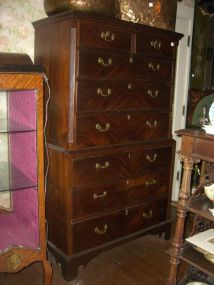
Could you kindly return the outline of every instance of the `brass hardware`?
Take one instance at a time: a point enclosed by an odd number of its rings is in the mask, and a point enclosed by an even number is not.
[[[131,83],[128,84],[128,89],[131,90],[133,89],[133,84]]]
[[[19,266],[21,262],[21,255],[19,255],[16,253],[14,254],[13,254],[7,259],[7,263],[10,269],[14,270],[15,271]]]
[[[151,209],[148,214],[144,212],[143,211],[142,217],[146,219],[151,219],[153,214],[153,212]]]
[[[153,156],[152,158],[149,154],[146,155],[146,159],[150,162],[152,162],[156,161],[157,157],[157,156],[156,152]]]
[[[106,223],[103,227],[103,229],[100,229],[97,227],[96,226],[94,230],[96,234],[101,235],[105,234],[107,232],[108,226]]]
[[[104,165],[102,165],[98,163],[96,163],[95,167],[97,170],[102,169],[106,169],[110,167],[110,162],[108,161],[106,161]]]
[[[130,160],[131,156],[131,153],[128,153],[128,157]]]
[[[96,125],[96,129],[100,132],[107,132],[110,128],[110,123],[106,123],[105,128],[101,128],[103,127],[98,123]]]
[[[150,42],[152,43],[150,43],[152,47],[156,49],[160,49],[162,45],[162,43],[160,41],[156,40],[152,41]]]
[[[110,88],[107,89],[107,93],[104,93],[102,89],[100,88],[97,89],[97,94],[103,96],[103,97],[107,97],[111,95],[112,93],[112,89]]]
[[[157,181],[155,179],[151,179],[151,180],[145,182],[146,187],[147,186],[157,184]]]
[[[106,64],[104,60],[102,57],[99,57],[98,59],[98,63],[105,67],[110,67],[112,64],[113,63],[112,58],[108,58],[108,60]]]
[[[159,71],[160,69],[160,64],[158,64],[154,65],[154,64],[150,62],[149,65],[149,69],[152,69],[154,71]]]
[[[159,90],[152,91],[150,88],[147,92],[150,97],[155,98],[159,95]]]
[[[131,120],[131,115],[129,113],[127,116],[127,120]]]
[[[107,196],[107,191],[105,191],[101,194],[96,194],[96,192],[93,196],[94,200],[98,199],[102,199]]]
[[[147,126],[151,128],[156,128],[157,124],[157,123],[156,119],[153,123],[147,120],[146,123]]]
[[[101,38],[105,40],[106,41],[114,41],[116,37],[116,35],[108,30],[105,32],[101,32],[101,35],[100,33]]]
[[[133,63],[134,62],[134,58],[131,56],[129,60],[130,63]]]
[[[125,215],[128,216],[129,215],[129,211],[126,207],[125,211]]]

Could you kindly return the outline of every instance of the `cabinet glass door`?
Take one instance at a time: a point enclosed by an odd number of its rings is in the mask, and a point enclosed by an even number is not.
[[[38,248],[40,244],[39,237],[38,206],[38,188],[37,165],[37,122],[36,118],[37,98],[37,94],[35,90],[6,90],[0,92],[0,231],[1,235],[0,242],[0,252],[11,247],[17,247]]]

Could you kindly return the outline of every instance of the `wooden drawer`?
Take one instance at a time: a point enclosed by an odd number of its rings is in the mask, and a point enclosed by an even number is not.
[[[73,186],[82,185],[86,183],[97,182],[110,179],[116,178],[120,178],[124,177],[128,175],[130,166],[128,153],[124,153],[120,154],[101,156],[75,159],[73,161],[73,170],[74,174],[73,179]]]
[[[126,217],[125,230],[126,234],[129,234],[134,232],[151,226],[161,222],[165,220],[167,216],[167,197],[162,199],[157,200],[133,207],[127,208],[126,212],[127,216]]]
[[[164,37],[160,37],[156,35],[151,35],[142,33],[138,33],[136,37],[136,52],[143,55],[147,54],[155,56],[168,57],[172,58],[174,54],[175,46],[176,44],[169,39],[171,38]]]
[[[78,79],[103,80],[124,80],[128,81],[133,80],[158,80],[171,81],[172,73],[172,62],[169,60],[167,60],[134,56],[123,55],[110,53],[105,53],[101,52],[99,53],[79,52],[79,60]]]
[[[124,31],[116,29],[115,26],[107,25],[99,23],[100,24],[87,21],[81,21],[80,24],[80,28],[79,45],[82,46],[97,48],[116,50],[122,51],[130,53],[131,49],[131,33]]]
[[[86,188],[86,187],[78,189],[73,191],[72,196],[73,194],[73,205],[79,205],[73,208],[73,218],[78,218],[104,211],[111,210],[115,208],[118,208],[126,204],[126,196],[127,194],[125,189],[124,191],[124,187],[126,187],[126,180],[119,182],[111,183],[99,184],[101,185]]]
[[[142,151],[132,152],[130,154],[130,159],[132,166],[132,170],[135,175],[140,175],[146,171],[152,171],[157,168],[161,168],[170,166],[171,165],[172,157],[172,148],[170,147],[162,147],[164,148],[160,148],[146,149]]]
[[[130,142],[150,140],[152,139],[167,138],[169,134],[169,113],[153,113],[133,112],[116,112],[104,115],[86,115],[77,117],[76,134],[76,149],[87,147],[89,147],[118,144]]]
[[[91,219],[76,223],[72,224],[73,240],[73,244],[74,252],[78,252],[84,250],[103,244],[112,240],[120,237],[124,235],[125,210],[121,210],[107,215],[102,215],[96,218]]]
[[[128,205],[149,199],[154,199],[160,195],[167,194],[169,190],[169,184],[170,174],[169,176],[170,171],[169,167],[164,167],[166,168],[162,168],[156,169],[146,174],[139,176],[137,176],[130,178],[126,180],[126,187],[125,187],[127,195],[127,200],[126,201],[127,205]]]
[[[89,215],[93,215],[103,211],[111,210],[128,205],[136,203],[140,201],[157,197],[160,195],[165,194],[169,191],[169,168],[160,168],[149,173],[136,177],[124,179],[120,181],[113,183],[109,183],[101,184],[97,186],[80,188],[73,191],[73,205],[79,205],[71,207],[73,208],[72,216],[74,218],[81,218]]]
[[[149,83],[125,82],[102,82],[78,81],[77,102],[77,111],[106,110],[129,110],[133,109],[137,110],[148,109],[170,109],[170,102],[171,86],[154,82]]]

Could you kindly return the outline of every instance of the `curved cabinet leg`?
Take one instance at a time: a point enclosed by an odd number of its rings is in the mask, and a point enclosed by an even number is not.
[[[43,267],[44,271],[43,284],[46,285],[51,285],[52,277],[52,272],[53,274],[52,268],[50,264],[46,259],[44,262],[43,260]]]

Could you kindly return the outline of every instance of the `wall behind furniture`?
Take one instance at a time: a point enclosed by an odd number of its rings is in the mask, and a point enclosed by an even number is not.
[[[7,52],[26,53],[30,56],[33,61],[34,57],[34,29],[32,25],[33,21],[46,17],[46,14],[43,7],[43,0],[0,0],[0,52]]]

